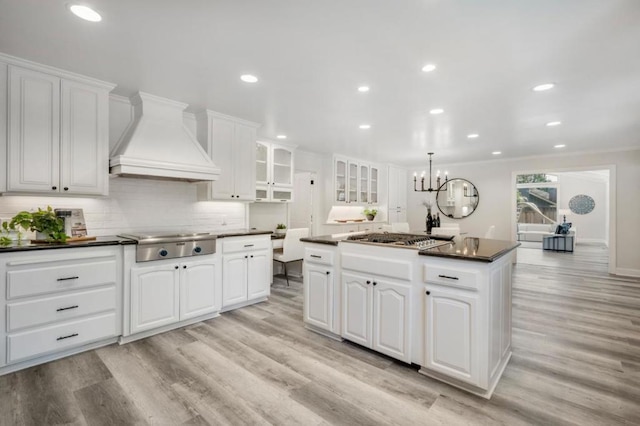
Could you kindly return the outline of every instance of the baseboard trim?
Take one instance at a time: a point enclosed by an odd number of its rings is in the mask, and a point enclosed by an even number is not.
[[[616,268],[615,271],[615,275],[631,277],[640,277],[640,270],[638,269],[624,268]]]

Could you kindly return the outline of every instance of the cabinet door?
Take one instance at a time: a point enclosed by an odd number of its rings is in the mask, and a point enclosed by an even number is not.
[[[347,193],[346,195],[347,187],[347,160],[337,159],[336,158],[334,168],[334,191],[335,189],[334,201],[343,203],[347,201]]]
[[[241,124],[235,124],[234,149],[235,189],[236,200],[250,201],[255,200],[256,177],[255,156],[256,131],[253,127]]]
[[[107,195],[108,161],[108,91],[76,82],[62,81],[62,115],[60,165],[62,193],[98,195]]]
[[[271,187],[271,201],[283,203],[292,202],[293,200],[293,188]]]
[[[235,173],[233,160],[235,124],[231,121],[212,117],[210,120],[212,145],[210,154],[213,162],[221,168],[219,179],[211,184],[211,191],[212,197],[216,199],[227,200],[236,199],[231,195],[235,195],[234,186]]]
[[[332,332],[333,322],[333,268],[324,267],[312,264],[307,264],[305,261],[303,282],[304,288],[304,321],[319,328]]]
[[[343,272],[341,276],[343,289],[343,327],[342,336],[347,339],[367,347],[371,347],[371,288],[371,280],[359,275]]]
[[[288,148],[276,145],[272,146],[271,164],[272,168],[271,175],[271,183],[276,186],[283,187],[293,187],[293,151]]]
[[[60,79],[46,74],[9,65],[9,96],[8,105],[9,109],[8,144],[8,179],[7,186],[9,191],[41,192],[59,192],[60,105]]]
[[[268,251],[257,251],[249,253],[248,264],[248,276],[247,280],[248,286],[248,290],[247,299],[250,300],[259,298],[268,297],[270,293],[270,257]]]
[[[221,295],[222,291],[220,279],[220,263],[218,259],[209,259],[202,261],[185,262],[180,265],[180,320],[184,320],[215,312],[220,310],[222,305]]]
[[[173,323],[179,321],[179,274],[178,265],[138,267],[131,268],[131,334]]]
[[[246,301],[247,299],[247,272],[248,256],[244,253],[237,253],[239,254],[225,255],[223,258],[223,289],[222,293],[223,301],[222,306],[225,307]]]
[[[479,385],[478,363],[476,358],[477,350],[477,334],[475,330],[477,325],[476,313],[477,307],[477,298],[474,294],[465,295],[437,289],[428,288],[430,295],[425,295],[426,303],[425,328],[426,332],[425,347],[425,367],[463,381],[474,384]]]
[[[411,305],[410,301],[411,287],[406,285],[402,285],[374,278],[373,287],[373,344],[372,349],[403,361],[410,362],[411,354],[411,340],[410,333]]]
[[[359,194],[358,201],[362,203],[370,203],[369,194],[369,187],[370,183],[369,168],[367,165],[360,165],[359,180]]]
[[[256,149],[256,181],[257,185],[268,185],[271,178],[269,172],[269,158],[270,148],[268,144],[263,142],[258,141],[255,145]]]
[[[348,184],[347,199],[347,203],[358,203],[358,194],[359,188],[358,184],[359,176],[359,167],[358,163],[354,162],[348,161],[347,166]]]
[[[379,171],[378,167],[370,166],[369,190],[369,204],[378,204],[378,196],[379,192],[378,189]]]

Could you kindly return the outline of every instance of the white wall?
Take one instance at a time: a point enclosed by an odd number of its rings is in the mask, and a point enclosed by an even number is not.
[[[275,230],[278,224],[282,223],[289,227],[287,204],[275,203],[252,203],[248,205],[249,213],[249,227],[264,230]]]
[[[585,215],[580,215],[573,213],[567,216],[567,222],[571,222],[576,231],[576,235],[578,242],[593,242],[606,243],[607,239],[608,217],[607,213],[608,205],[608,178],[605,176],[601,176],[588,172],[570,172],[566,173],[555,173],[558,177],[558,209],[568,209],[570,199],[576,195],[580,194],[584,194],[593,198],[595,202],[595,207],[593,211]],[[562,222],[562,217],[560,214],[557,221]]]
[[[25,196],[0,196],[0,218],[9,219],[19,211],[35,209],[49,205],[55,208],[83,208],[89,236],[115,235],[119,233],[137,231],[159,232],[167,230],[177,230],[195,232],[220,232],[245,228],[245,203],[196,201],[196,185],[182,182],[126,178],[117,177],[110,180],[110,196],[105,198],[80,198]]]
[[[640,275],[640,252],[637,248],[637,243],[640,238],[640,221],[638,217],[640,210],[640,150],[584,154],[572,154],[467,164],[435,165],[437,169],[448,170],[450,176],[466,178],[475,184],[480,194],[479,208],[469,217],[458,221],[463,232],[467,232],[472,236],[483,236],[490,225],[496,225],[496,239],[514,239],[515,231],[512,226],[515,191],[513,174],[517,172],[532,172],[604,169],[613,164],[616,177],[612,176],[615,192],[613,193],[615,214],[611,239],[615,244],[616,257],[612,260],[617,273],[628,275]],[[426,210],[421,204],[425,194],[409,191],[408,202],[408,219],[412,229],[423,229]],[[408,187],[412,188],[412,173],[409,172]]]

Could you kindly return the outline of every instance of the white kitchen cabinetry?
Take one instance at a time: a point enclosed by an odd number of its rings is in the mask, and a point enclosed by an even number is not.
[[[505,256],[491,263],[468,262],[462,267],[459,262],[447,259],[428,259],[423,263],[424,289],[423,294],[425,311],[424,320],[424,356],[422,373],[454,384],[484,397],[490,397],[511,355],[511,256]]]
[[[221,311],[220,259],[217,255],[200,256],[195,260],[187,260],[180,262],[168,260],[155,261],[145,264],[136,265],[131,268],[131,320],[130,333],[134,334]]]
[[[349,159],[340,157],[334,157],[334,191],[333,202],[338,203],[370,205],[379,203],[379,167],[362,161]]]
[[[263,141],[256,141],[256,190],[255,199],[259,202],[289,202],[293,201],[294,149],[294,147]]]
[[[258,235],[221,238],[223,249],[223,275],[222,306],[223,310],[228,310],[265,300],[270,295],[270,267],[272,260],[272,251],[270,234]]]
[[[395,358],[409,363],[411,358],[410,347],[410,337],[411,289],[409,285],[397,283],[374,275],[355,274],[348,272],[343,272],[341,276],[343,285],[343,329],[342,334],[344,338]]]
[[[389,223],[402,223],[407,222],[407,187],[408,183],[407,178],[407,171],[403,169],[392,166],[389,166],[388,173],[388,219]]]
[[[45,250],[34,252],[13,252],[0,255],[0,295],[5,312],[0,319],[0,374],[34,365],[74,353],[115,342],[122,329],[122,251],[120,246]]]
[[[305,247],[304,261],[303,265],[304,319],[306,326],[334,338],[339,338],[341,332],[340,303],[341,297],[339,276],[335,273],[339,265],[339,252],[337,246],[315,244]]]
[[[78,81],[34,69],[9,64],[8,69],[8,124],[7,191],[21,193],[88,195],[106,195],[108,191],[108,93],[115,85],[90,80]]]
[[[198,185],[198,200],[251,201],[255,201],[256,180],[255,155],[256,132],[259,125],[248,121],[207,110],[196,114],[197,124],[197,134],[199,142],[205,146],[212,160],[221,170],[219,178],[216,182],[202,183]]]

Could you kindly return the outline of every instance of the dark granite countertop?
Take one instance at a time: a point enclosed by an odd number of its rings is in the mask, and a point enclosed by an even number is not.
[[[242,229],[238,230],[231,230],[226,232],[216,233],[212,233],[219,238],[232,237],[241,236],[254,235],[273,234],[273,231],[262,230],[252,229]]]
[[[309,237],[301,238],[300,241],[305,242],[323,244],[337,246],[339,242],[345,240],[348,236],[336,237],[335,238],[330,235],[326,235],[322,236]]]
[[[6,246],[0,245],[0,254],[9,252],[13,252],[37,250],[60,249],[83,247],[109,246],[114,245],[124,245],[135,244],[135,241],[127,238],[116,236],[100,236],[93,240],[64,243],[32,243],[28,240],[23,240],[20,244],[16,242]]]
[[[520,243],[514,241],[510,241],[489,239],[468,237],[463,237],[459,241],[437,247],[424,249],[419,251],[419,255],[441,257],[465,260],[487,262],[492,262],[518,247]]]

